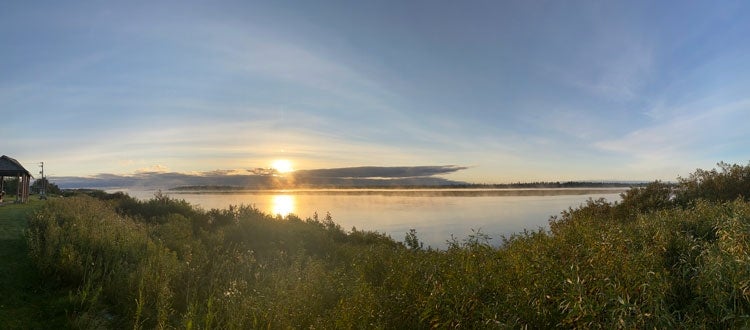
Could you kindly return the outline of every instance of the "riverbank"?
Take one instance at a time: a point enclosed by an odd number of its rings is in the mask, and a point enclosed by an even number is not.
[[[482,231],[451,240],[445,250],[425,249],[416,231],[407,232],[402,243],[379,233],[355,230],[345,231],[330,218],[275,217],[248,206],[206,211],[160,194],[145,202],[120,194],[71,197],[62,202],[51,201],[31,220],[29,241],[35,262],[43,267],[42,271],[68,284],[83,313],[95,316],[87,321],[118,328],[453,328],[457,327],[478,328],[742,328],[750,325],[750,266],[750,203],[743,198],[750,189],[750,175],[738,175],[749,167],[725,172],[699,172],[674,190],[671,185],[655,182],[643,188],[628,190],[618,204],[595,199],[550,220],[550,230],[527,231],[504,240],[502,247],[492,247]]]
[[[401,242],[376,232],[343,229],[328,216],[303,219],[293,216],[272,216],[250,206],[205,210],[159,193],[149,200],[139,200],[123,194],[100,193],[47,201],[29,220],[27,241],[32,259],[43,275],[71,292],[56,308],[47,305],[41,310],[64,311],[76,327],[145,328],[517,328],[748,328],[750,317],[750,198],[750,167],[723,165],[721,171],[698,171],[676,186],[659,182],[627,191],[617,203],[593,199],[550,220],[549,230],[526,231],[503,240],[502,247],[490,246],[487,235],[480,231],[450,240],[445,251],[425,248],[417,231],[409,231]],[[38,295],[61,299],[59,288]]]
[[[495,246],[502,244],[501,238],[528,229],[547,228],[549,216],[559,215],[560,211],[585,204],[588,199],[606,198],[610,202],[620,201],[620,193],[626,192],[628,188],[535,188],[531,189],[337,189],[315,190],[274,190],[193,192],[187,191],[164,191],[163,194],[176,199],[183,199],[206,210],[227,208],[231,205],[252,205],[262,212],[283,217],[292,214],[304,219],[316,213],[321,216],[329,213],[342,228],[381,232],[398,240],[412,228],[420,233],[420,241],[434,248],[443,249],[447,247],[446,241],[453,237],[465,237],[475,230],[480,230],[492,238],[491,243]],[[159,191],[128,190],[130,196],[144,201],[151,198]]]
[[[68,288],[57,287],[50,279],[41,276],[29,255],[24,233],[27,228],[27,216],[44,205],[46,202],[31,198],[29,203],[25,204],[4,203],[0,208],[0,272],[0,326],[4,329],[61,329],[68,328],[68,316],[66,312],[68,301]]]

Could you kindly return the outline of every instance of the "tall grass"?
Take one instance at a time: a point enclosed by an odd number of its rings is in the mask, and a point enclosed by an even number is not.
[[[423,249],[416,232],[407,233],[404,244],[378,233],[341,229],[330,217],[306,219],[272,217],[247,206],[205,211],[160,195],[149,201],[138,201],[123,195],[83,196],[53,200],[31,218],[28,235],[32,256],[44,273],[70,286],[80,325],[131,328],[243,329],[248,328],[504,328],[508,327],[661,328],[721,328],[750,326],[750,205],[737,193],[711,200],[684,197],[701,195],[700,189],[717,189],[715,185],[679,185],[677,199],[671,186],[659,182],[627,192],[619,204],[593,200],[550,219],[550,230],[526,231],[504,239],[503,247],[493,248],[481,231],[450,243],[446,250]]]

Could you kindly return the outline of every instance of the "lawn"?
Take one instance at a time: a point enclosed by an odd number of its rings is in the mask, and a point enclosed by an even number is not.
[[[7,329],[33,329],[68,328],[68,317],[66,313],[66,307],[69,302],[67,289],[56,288],[55,283],[51,283],[40,276],[28,254],[24,232],[27,227],[26,215],[42,206],[45,202],[31,198],[28,204],[18,204],[6,203],[0,207],[0,284],[0,328]]]

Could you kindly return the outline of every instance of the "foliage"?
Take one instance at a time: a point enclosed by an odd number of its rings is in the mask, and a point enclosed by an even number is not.
[[[68,301],[68,288],[59,286],[40,275],[31,259],[28,255],[26,241],[23,234],[26,227],[26,216],[40,207],[45,202],[33,198],[26,204],[14,204],[10,203],[0,206],[0,261],[0,306],[0,326],[4,329],[43,329],[47,328],[62,329],[69,327],[68,321],[72,315],[66,313],[71,307]]]
[[[618,204],[595,199],[550,219],[549,230],[526,231],[503,239],[502,247],[491,247],[488,236],[478,231],[463,240],[453,239],[446,250],[424,249],[415,230],[407,233],[403,244],[379,233],[341,229],[330,217],[305,219],[273,217],[248,206],[235,206],[222,210],[198,210],[187,203],[160,195],[148,201],[138,201],[126,196],[83,196],[54,200],[30,218],[28,240],[32,256],[44,273],[74,288],[71,300],[77,303],[85,324],[140,328],[457,328],[553,328],[737,328],[750,326],[750,204],[742,199],[724,200],[733,196],[745,196],[748,190],[734,188],[746,178],[732,173],[745,171],[731,167],[722,173],[694,175],[675,186],[659,182],[626,192]]]
[[[5,177],[2,182],[3,190],[6,194],[11,195],[15,195],[18,190],[18,178],[16,177]]]
[[[62,191],[55,183],[51,182],[46,178],[36,179],[30,186],[32,192],[36,193],[40,193],[42,188],[44,188],[47,195],[61,195]]]
[[[47,196],[48,195],[62,195],[63,193],[61,189],[53,182],[49,182],[47,178],[43,178],[35,180],[30,186],[31,192],[35,193],[39,193],[42,186],[45,186]],[[18,189],[18,178],[12,177],[5,177],[4,180],[3,190],[4,190],[6,194],[15,195]]]
[[[677,192],[677,201],[683,205],[686,205],[700,199],[704,199],[712,201],[731,201],[738,198],[742,198],[746,201],[750,200],[750,164],[743,166],[736,164],[729,164],[721,162],[718,163],[719,169],[706,170],[698,169],[687,178],[679,178],[679,188]]]
[[[674,206],[672,193],[673,189],[672,185],[659,181],[655,181],[644,187],[630,189],[621,195],[622,200],[616,205],[620,210],[618,216],[623,217],[633,218],[639,214],[669,208]]]

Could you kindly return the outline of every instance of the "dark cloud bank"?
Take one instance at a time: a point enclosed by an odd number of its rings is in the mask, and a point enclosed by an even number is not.
[[[180,187],[234,187],[252,189],[300,188],[365,187],[433,186],[465,184],[465,182],[448,180],[437,176],[456,172],[467,168],[453,165],[439,166],[381,167],[372,166],[305,170],[301,170],[281,175],[269,169],[257,169],[247,170],[247,174],[235,175],[228,171],[220,170],[196,174],[148,172],[131,175],[100,174],[92,177],[56,177],[50,179],[63,188],[155,188],[166,189]]]

